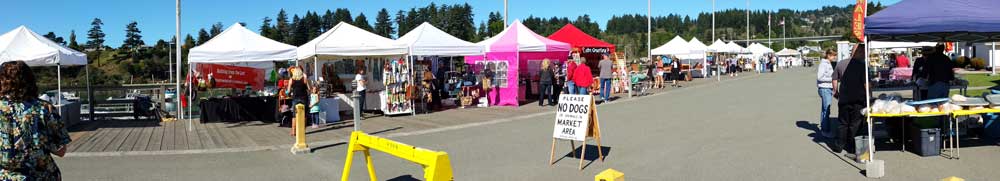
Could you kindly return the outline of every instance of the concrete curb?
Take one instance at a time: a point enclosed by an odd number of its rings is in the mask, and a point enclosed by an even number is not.
[[[148,156],[171,155],[202,154],[224,153],[265,151],[283,149],[290,149],[292,142],[287,145],[255,146],[248,147],[228,148],[210,149],[188,150],[139,151],[105,152],[75,152],[67,153],[65,157],[99,157],[122,156]],[[541,112],[508,118],[498,119],[487,121],[456,125],[430,129],[388,134],[382,137],[391,138],[427,134],[482,126],[491,125],[509,122],[547,115],[555,113],[553,112]],[[644,96],[629,98],[619,101],[615,101],[608,103],[601,103],[598,107],[625,103],[639,100],[644,97],[659,96],[668,94],[672,92],[690,90],[706,86],[717,85],[721,83],[759,77],[767,74],[750,74],[749,76],[745,76],[686,87],[679,89],[673,89]],[[344,144],[349,140],[343,139],[335,139],[308,143],[314,148],[340,144]]]

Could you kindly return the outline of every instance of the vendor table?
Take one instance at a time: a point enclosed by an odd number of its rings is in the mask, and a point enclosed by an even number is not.
[[[949,152],[955,155],[949,155],[956,159],[960,159],[960,144],[958,130],[958,121],[957,117],[992,113],[1000,113],[1000,109],[981,109],[979,110],[960,110],[949,113],[942,112],[930,113],[910,113],[888,114],[871,114],[870,118],[882,118],[905,117],[925,117],[948,116],[948,127],[949,131],[947,132],[949,140],[947,144],[943,144],[942,147],[946,147]],[[903,141],[905,142],[905,129],[903,129]],[[903,145],[903,150],[905,150],[905,143]]]
[[[212,98],[201,101],[200,106],[201,113],[200,117],[202,122],[231,122],[252,121],[275,122],[277,109],[277,101],[275,97],[229,97],[227,98]]]

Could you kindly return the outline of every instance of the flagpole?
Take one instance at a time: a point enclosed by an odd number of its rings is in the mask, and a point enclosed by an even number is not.
[[[176,75],[175,84],[175,96],[174,100],[177,106],[177,116],[182,119],[184,119],[183,111],[180,107],[180,83],[181,67],[181,63],[182,57],[180,44],[181,40],[181,35],[180,31],[181,25],[181,0],[176,0],[175,15],[175,32],[176,30],[175,41],[176,55],[177,59],[176,66]],[[192,131],[192,125],[191,120],[188,120],[188,131]]]
[[[648,60],[652,61],[651,48],[651,0],[647,0],[647,56]]]
[[[712,35],[711,33],[712,37],[713,38],[709,41],[714,41],[716,38],[715,33],[716,33],[715,29],[715,25],[716,19],[715,20],[716,6],[716,1],[714,0],[712,0]]]

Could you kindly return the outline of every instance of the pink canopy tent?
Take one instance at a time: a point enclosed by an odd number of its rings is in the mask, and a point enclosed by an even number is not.
[[[469,56],[465,57],[466,63],[474,65],[479,62],[500,63],[498,64],[506,63],[506,72],[496,71],[498,76],[494,79],[497,84],[497,88],[489,91],[487,95],[491,105],[519,106],[519,100],[525,97],[521,87],[519,85],[521,74],[531,76],[537,74],[529,71],[538,69],[538,64],[529,63],[548,59],[551,61],[561,63],[565,61],[569,55],[571,48],[569,44],[549,39],[533,32],[518,21],[515,21],[498,35],[478,43],[477,44],[485,47],[485,56]],[[498,80],[505,82],[496,82]]]

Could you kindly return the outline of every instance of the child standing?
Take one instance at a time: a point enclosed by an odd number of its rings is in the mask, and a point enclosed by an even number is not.
[[[321,109],[320,105],[319,104],[319,99],[318,88],[313,86],[311,91],[310,98],[310,105],[309,118],[311,118],[313,122],[312,128],[318,128],[321,123],[321,121],[319,118],[319,113]]]

